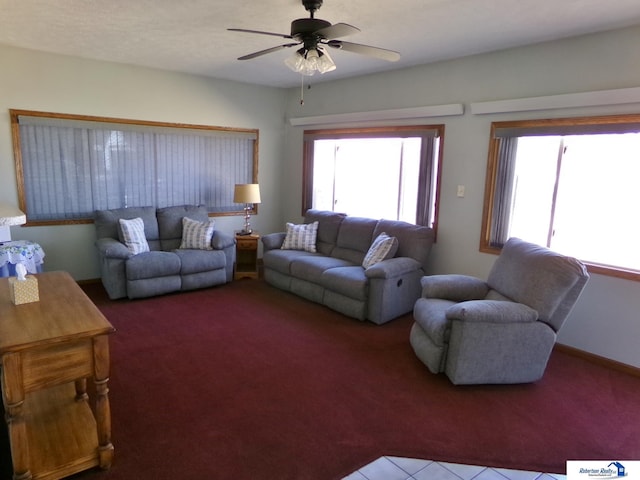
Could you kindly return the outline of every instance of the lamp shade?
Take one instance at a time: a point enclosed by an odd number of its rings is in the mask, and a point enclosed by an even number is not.
[[[236,184],[234,190],[234,203],[238,203],[251,204],[261,203],[259,184]]]
[[[4,203],[0,203],[0,244],[2,243],[11,241],[11,237],[10,226],[14,226],[21,225],[26,223],[26,215],[16,207],[10,204]]]
[[[14,226],[21,225],[26,223],[26,215],[20,210],[16,207],[12,205],[5,203],[0,203],[0,226]]]

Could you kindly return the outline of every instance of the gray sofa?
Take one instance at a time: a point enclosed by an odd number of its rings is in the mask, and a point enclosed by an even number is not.
[[[126,297],[131,299],[159,295],[177,291],[185,291],[227,283],[232,280],[235,249],[235,238],[228,234],[215,230],[211,241],[212,250],[190,249],[180,249],[182,238],[182,222],[183,216],[202,222],[208,221],[208,213],[204,207],[186,205],[156,209],[155,207],[136,207],[95,211],[96,243],[99,255],[102,282],[111,300]],[[150,251],[133,255],[122,241],[122,233],[119,227],[120,218],[125,219],[143,218],[144,232]]]
[[[411,311],[421,292],[420,278],[425,275],[427,261],[434,239],[434,233],[432,229],[403,222],[354,217],[328,211],[308,210],[303,223],[309,224],[318,221],[316,253],[300,250],[285,250],[281,248],[286,236],[285,232],[270,234],[262,237],[264,278],[267,283],[328,307],[356,319],[382,324]],[[363,260],[373,241],[382,231],[398,239],[398,247],[395,256],[367,268],[362,267]]]

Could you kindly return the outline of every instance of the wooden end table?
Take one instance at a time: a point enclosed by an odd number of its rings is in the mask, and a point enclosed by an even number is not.
[[[243,235],[236,233],[236,261],[235,266],[234,279],[247,278],[258,278],[258,271],[257,258],[259,234],[255,233],[255,232],[247,235]]]
[[[110,407],[108,398],[109,360],[108,334],[116,331],[67,272],[48,272],[35,275],[38,280],[40,301],[15,306],[11,301],[7,277],[0,279],[0,343],[2,394],[6,415],[15,480],[45,479],[50,480],[62,478],[95,466],[107,469],[111,466],[114,450],[111,441]],[[90,407],[86,386],[87,378],[92,378],[95,384],[95,417]]]

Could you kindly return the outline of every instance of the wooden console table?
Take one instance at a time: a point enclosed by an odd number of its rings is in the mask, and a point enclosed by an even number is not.
[[[2,395],[6,415],[15,480],[45,479],[54,480],[97,466],[106,469],[110,467],[113,459],[113,446],[111,442],[110,408],[108,396],[109,358],[108,335],[115,330],[67,272],[48,272],[37,275],[40,301],[15,306],[11,301],[7,277],[0,279],[0,351],[2,370]],[[92,378],[95,384],[95,417],[90,407],[86,386],[87,378]]]

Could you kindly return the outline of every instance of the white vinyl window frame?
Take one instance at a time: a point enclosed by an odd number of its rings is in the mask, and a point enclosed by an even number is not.
[[[232,202],[234,186],[240,183],[257,183],[259,130],[157,122],[18,110],[10,110],[19,201],[20,207],[27,215],[27,225],[39,225],[92,222],[95,210],[140,206],[162,207],[187,204],[204,205],[212,216],[244,214],[241,206]]]
[[[535,137],[557,138],[558,146],[550,153],[557,157],[550,160],[557,165],[547,171],[553,170],[550,188],[545,186],[549,198],[541,199],[541,207],[551,223],[545,225],[547,232],[541,232],[536,242],[554,248],[555,225],[557,208],[561,208],[563,185],[568,175],[589,168],[597,168],[592,160],[566,171],[563,159],[566,152],[563,139],[570,143],[577,136],[603,137],[627,134],[640,134],[640,115],[616,115],[607,116],[496,122],[492,123],[491,128],[487,167],[480,248],[482,252],[499,254],[501,247],[511,234],[510,227],[515,220],[511,217],[517,208],[513,193],[519,188],[516,167],[519,144],[527,145],[526,138]],[[581,254],[584,242],[579,242],[578,248],[573,249],[565,244],[563,252],[577,257],[587,264],[589,272],[640,281],[640,271],[631,267],[632,261],[622,265],[599,261],[594,255]],[[601,247],[605,253],[616,248],[616,242],[606,241],[622,234],[610,221],[608,227],[602,228],[607,222],[599,222],[595,212],[576,212],[572,217],[585,216],[590,219],[589,234],[601,239]],[[609,212],[619,218],[621,210],[631,219],[635,214],[635,202],[620,205],[602,193],[602,188],[587,183],[582,194],[604,203]],[[610,156],[615,151],[611,146],[601,158],[600,167],[605,169],[613,164]],[[638,176],[636,166],[622,175],[627,177]],[[599,181],[603,182],[608,177],[603,170]],[[572,163],[577,161],[574,148]],[[637,183],[640,179],[625,178]],[[638,161],[640,163],[640,151],[637,151]],[[636,151],[627,153],[636,156]],[[559,226],[566,228],[567,222]],[[536,219],[529,218],[531,224]]]

